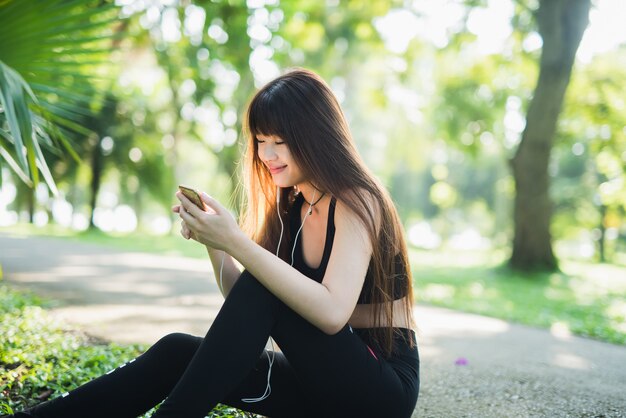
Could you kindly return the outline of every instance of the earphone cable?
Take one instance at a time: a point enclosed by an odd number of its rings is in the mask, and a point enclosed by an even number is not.
[[[271,388],[270,379],[275,356],[275,350],[272,338],[269,338],[272,347],[271,356],[267,350],[265,352],[268,358],[269,368],[268,366],[267,385],[263,395],[257,398],[241,398],[242,401],[248,403],[259,402],[267,398],[271,393]],[[279,240],[276,251],[276,256],[278,257],[284,231],[284,224],[281,216],[280,215],[280,188],[277,186],[277,213],[281,226],[281,230]],[[291,267],[294,263],[294,256],[297,240],[307,218],[312,212],[312,208],[313,204],[309,203],[309,208],[302,221],[301,225],[296,234],[291,253]],[[225,256],[225,251],[222,256],[222,260],[220,270],[220,288],[223,294],[222,279],[222,272]],[[315,201],[315,190],[314,192],[312,201]]]

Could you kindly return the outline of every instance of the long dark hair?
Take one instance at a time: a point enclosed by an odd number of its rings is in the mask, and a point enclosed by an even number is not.
[[[275,251],[280,235],[280,222],[277,217],[276,198],[277,189],[267,168],[258,157],[256,135],[276,135],[286,143],[293,158],[304,176],[319,190],[331,194],[357,214],[367,229],[374,249],[370,266],[374,279],[369,300],[374,305],[375,327],[367,331],[388,356],[393,348],[393,328],[380,326],[383,315],[393,324],[393,294],[407,294],[403,301],[406,305],[407,323],[413,325],[412,310],[412,280],[402,226],[394,205],[386,190],[365,165],[357,151],[343,113],[329,86],[316,73],[303,69],[295,69],[271,81],[255,94],[249,106],[246,118],[247,147],[244,159],[247,197],[241,219],[242,226],[257,243],[270,251]],[[284,217],[293,199],[294,188],[281,188],[280,214]],[[397,264],[402,265],[405,280],[397,280]],[[372,201],[378,204],[380,223],[375,220],[377,214],[371,206]],[[405,289],[393,289],[399,282]]]

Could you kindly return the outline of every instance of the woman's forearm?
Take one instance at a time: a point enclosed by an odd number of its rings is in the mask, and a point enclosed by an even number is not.
[[[216,282],[219,288],[221,286],[221,291],[225,299],[228,294],[239,277],[241,272],[231,256],[223,251],[214,249],[208,246],[206,246],[208,254],[210,258],[213,269]],[[224,259],[223,270],[222,267],[222,259]],[[221,285],[220,283],[220,269],[221,270]]]

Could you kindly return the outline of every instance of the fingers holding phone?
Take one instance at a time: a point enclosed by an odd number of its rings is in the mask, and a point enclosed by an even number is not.
[[[183,221],[182,220],[181,227],[181,231],[180,229],[181,236],[187,240],[191,239],[193,238],[193,234],[191,230],[188,228],[187,224]]]
[[[198,191],[190,187],[182,185],[179,185],[179,190],[186,198],[203,211],[207,212],[207,207],[202,200]],[[180,234],[187,240],[192,239],[196,240],[194,233],[186,222],[182,219]],[[188,209],[186,209],[181,203],[180,205],[176,205],[171,209],[176,213],[181,214],[181,211],[184,211],[188,213]]]
[[[179,189],[183,195],[193,203],[199,208],[204,211],[206,211],[206,207],[199,194],[196,190],[190,187],[182,185],[179,185]]]
[[[173,208],[173,211],[179,214],[184,223],[180,233],[187,239],[187,229],[190,233],[189,237],[212,248],[226,250],[230,244],[238,238],[241,232],[236,220],[232,214],[216,200],[204,193],[200,196],[198,192],[188,186],[179,186],[180,194],[177,191],[177,197],[181,201],[181,205]]]

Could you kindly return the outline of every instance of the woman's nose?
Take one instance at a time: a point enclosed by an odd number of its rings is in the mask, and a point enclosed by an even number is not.
[[[262,148],[261,153],[262,151],[262,158],[267,161],[270,161],[276,159],[277,155],[274,148],[271,144],[265,144]]]

